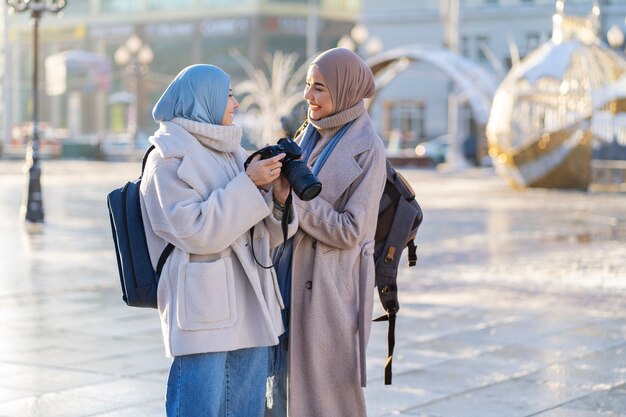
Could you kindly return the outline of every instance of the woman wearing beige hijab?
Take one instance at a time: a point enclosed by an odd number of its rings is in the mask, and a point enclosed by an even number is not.
[[[372,72],[356,54],[347,49],[335,48],[322,53],[309,67],[304,97],[308,104],[308,125],[297,138],[303,150],[303,158],[322,182],[322,191],[318,197],[309,201],[303,201],[294,196],[294,204],[299,220],[299,229],[287,248],[278,268],[283,296],[289,304],[287,323],[288,332],[282,346],[286,347],[287,385],[287,411],[279,397],[269,414],[274,416],[309,417],[365,417],[366,411],[362,387],[366,384],[365,353],[371,324],[374,283],[374,239],[379,203],[385,183],[385,157],[383,143],[376,133],[362,100],[373,96],[375,88]],[[275,383],[279,386],[285,382],[278,371]]]

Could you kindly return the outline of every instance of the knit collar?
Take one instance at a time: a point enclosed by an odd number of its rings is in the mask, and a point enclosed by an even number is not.
[[[171,120],[175,123],[190,133],[204,146],[220,152],[233,152],[240,147],[242,132],[241,126],[237,125],[233,125],[227,126],[210,124],[177,117]]]
[[[345,110],[322,119],[316,120],[309,119],[310,124],[320,131],[324,130],[337,128],[344,125],[349,122],[354,120],[360,116],[365,112],[365,107],[363,101],[360,101],[359,103]]]

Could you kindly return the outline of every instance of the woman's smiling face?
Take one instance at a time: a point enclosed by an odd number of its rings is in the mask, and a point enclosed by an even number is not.
[[[224,114],[222,118],[222,125],[229,126],[233,124],[233,120],[235,111],[239,106],[238,101],[234,97],[232,93],[232,89],[229,90],[229,95],[226,107]]]
[[[311,65],[308,70],[306,81],[306,86],[304,92],[304,98],[307,102],[309,106],[309,116],[314,120],[319,120],[333,114],[333,105],[331,96],[323,77],[319,69],[316,65]]]

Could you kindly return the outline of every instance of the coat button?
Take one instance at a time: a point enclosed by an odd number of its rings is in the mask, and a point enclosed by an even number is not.
[[[305,285],[307,289],[311,289],[312,287],[312,281],[307,281]]]
[[[317,243],[317,241],[313,241],[312,246],[313,249],[316,249]]]

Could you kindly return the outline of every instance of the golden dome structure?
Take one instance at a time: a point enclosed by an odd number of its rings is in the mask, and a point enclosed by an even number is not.
[[[553,37],[512,68],[495,93],[486,129],[490,155],[498,173],[507,179],[513,187],[575,188],[585,189],[590,185],[592,141],[597,140],[626,142],[626,60],[608,47],[598,38],[600,8],[596,3],[588,17],[565,16],[564,1],[560,0],[553,18]]]

